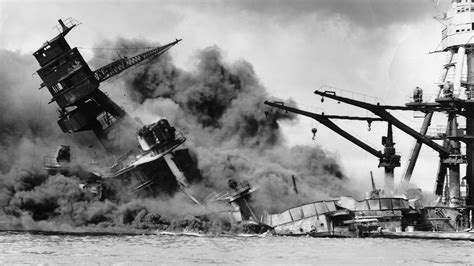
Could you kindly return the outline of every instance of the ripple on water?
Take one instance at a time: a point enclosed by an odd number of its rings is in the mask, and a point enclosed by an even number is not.
[[[430,263],[448,264],[453,263],[472,263],[474,259],[474,242],[462,241],[437,240],[389,239],[334,239],[283,237],[248,238],[242,237],[198,237],[165,235],[127,236],[70,236],[66,235],[52,236],[12,233],[0,233],[0,264],[17,263],[35,264],[42,263],[103,264],[143,264],[148,263],[211,264],[236,263],[267,264],[311,263],[332,264],[348,263],[353,264],[378,264],[387,263],[387,257],[391,263],[425,264]]]

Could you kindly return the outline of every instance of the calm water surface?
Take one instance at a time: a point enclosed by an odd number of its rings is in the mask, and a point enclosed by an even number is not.
[[[130,265],[143,264],[294,264],[356,264],[381,265],[405,263],[410,264],[474,264],[474,242],[443,240],[375,239],[336,239],[277,237],[204,237],[157,235],[135,236],[106,236],[36,235],[25,233],[14,233],[2,232],[0,236],[0,264],[120,264]]]

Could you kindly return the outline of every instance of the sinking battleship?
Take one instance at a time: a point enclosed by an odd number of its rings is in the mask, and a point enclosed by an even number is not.
[[[83,185],[102,197],[121,199],[133,196],[152,196],[162,193],[172,193],[178,190],[184,191],[189,184],[202,178],[188,150],[181,145],[187,140],[182,133],[178,131],[165,119],[160,119],[155,123],[144,125],[133,119],[118,105],[99,89],[101,83],[146,60],[159,57],[182,40],[178,39],[167,44],[134,56],[121,58],[94,71],[88,65],[77,48],[71,48],[64,37],[79,24],[71,18],[64,21],[59,19],[58,29],[60,32],[57,36],[46,42],[33,54],[41,67],[37,72],[42,81],[40,89],[46,87],[52,95],[50,103],[57,102],[59,115],[58,124],[64,133],[74,133],[86,131],[92,131],[102,145],[109,158],[113,158],[107,167],[100,166],[94,169],[107,169],[99,173],[89,173]],[[71,162],[71,148],[64,144],[58,150],[55,156],[45,158],[44,165],[47,171],[77,174],[77,162]],[[137,129],[135,141],[124,141],[122,137],[129,129]],[[99,162],[92,162],[88,165],[82,165],[81,170],[86,172]]]
[[[378,167],[385,168],[385,189],[390,195],[392,190],[402,195],[410,181],[422,145],[428,146],[439,154],[439,164],[434,193],[438,196],[437,203],[424,207],[419,200],[400,196],[385,196],[375,193],[363,200],[342,197],[338,199],[310,203],[297,206],[279,214],[267,215],[265,221],[281,234],[324,236],[360,236],[367,235],[374,236],[467,239],[474,240],[474,234],[472,230],[474,201],[474,19],[471,15],[474,5],[469,1],[451,1],[451,7],[437,19],[444,25],[442,32],[442,49],[435,52],[448,53],[448,61],[443,67],[441,79],[436,90],[436,96],[434,100],[423,99],[423,90],[418,87],[414,88],[412,101],[402,106],[382,105],[380,101],[370,96],[363,96],[364,101],[356,98],[357,94],[335,88],[325,86],[313,93],[322,97],[321,102],[326,98],[369,111],[376,116],[360,117],[341,115],[318,114],[286,105],[282,102],[264,102],[270,107],[312,118],[333,131],[379,159]],[[383,151],[377,150],[335,124],[334,119],[364,121],[370,126],[372,122],[387,122],[387,135],[382,137]],[[398,188],[394,188],[394,169],[400,166],[400,157],[396,152],[393,140],[392,125],[417,140]],[[415,130],[392,115],[389,110],[414,111],[424,113],[424,118],[420,131]],[[447,120],[446,130],[433,135],[427,134],[434,113],[446,114]],[[465,128],[459,127],[458,119],[465,119]],[[465,165],[465,177],[461,177],[461,165]],[[318,129],[313,129],[313,135]],[[374,101],[368,102],[371,97]]]
[[[80,23],[70,18],[64,21],[60,19],[57,28],[60,34],[45,43],[33,54],[41,67],[37,72],[42,81],[40,89],[47,87],[52,97],[50,103],[57,102],[59,118],[57,122],[62,131],[69,134],[86,131],[92,131],[106,152],[106,160],[97,160],[97,153],[91,162],[82,162],[74,161],[73,151],[69,145],[59,145],[55,156],[44,156],[44,168],[51,174],[62,174],[79,178],[81,190],[93,200],[127,201],[139,197],[152,197],[163,194],[172,195],[178,191],[182,192],[208,216],[225,214],[249,232],[264,232],[271,228],[259,222],[249,204],[251,195],[256,190],[248,184],[239,184],[233,179],[229,180],[230,193],[212,194],[202,203],[187,191],[191,183],[202,181],[202,176],[195,161],[187,148],[182,147],[186,140],[184,135],[163,118],[154,123],[144,125],[137,119],[133,119],[99,88],[101,83],[144,61],[158,57],[180,42],[180,39],[131,57],[123,57],[94,71],[91,70],[77,48],[71,48],[64,37]],[[203,205],[212,205],[215,212],[206,211]],[[122,137],[135,136],[134,141]]]

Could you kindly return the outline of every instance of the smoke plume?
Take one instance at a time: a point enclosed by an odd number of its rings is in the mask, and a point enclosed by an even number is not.
[[[282,111],[269,109],[262,102],[272,99],[260,82],[250,63],[244,60],[230,63],[225,61],[219,48],[212,46],[197,52],[195,68],[190,70],[179,69],[174,65],[169,55],[153,59],[128,72],[122,77],[126,96],[123,102],[132,102],[131,113],[139,117],[155,117],[163,114],[177,127],[184,131],[189,140],[187,144],[197,155],[200,170],[202,171],[207,189],[200,187],[194,191],[202,198],[209,194],[211,190],[220,191],[228,190],[227,181],[231,179],[247,181],[261,189],[255,194],[254,204],[260,213],[264,211],[276,212],[303,202],[328,198],[351,193],[345,186],[345,177],[337,159],[318,148],[302,147],[287,147],[279,127],[281,121],[295,121],[296,115]],[[123,48],[137,47],[140,43],[118,40],[114,47]],[[300,192],[295,194],[291,179],[292,175],[296,177]],[[148,43],[141,43],[142,48],[152,46]],[[101,53],[100,57],[107,57],[107,53]],[[290,98],[285,101],[293,104]]]
[[[258,213],[277,212],[303,202],[350,194],[350,190],[345,187],[346,178],[336,158],[319,148],[297,146],[287,148],[279,126],[280,121],[295,121],[295,115],[276,110],[269,110],[262,102],[272,99],[260,82],[251,64],[243,60],[227,63],[218,47],[209,47],[197,52],[195,68],[178,69],[169,54],[149,60],[116,78],[107,85],[111,98],[121,104],[130,115],[148,123],[155,122],[162,117],[167,117],[172,125],[183,132],[187,138],[186,145],[195,156],[204,180],[190,188],[191,193],[202,201],[212,194],[229,191],[228,180],[233,179],[239,182],[247,182],[259,188],[253,195],[253,205]],[[203,231],[233,230],[228,218],[220,217],[214,219],[201,215],[210,211],[195,206],[182,194],[157,198],[135,199],[125,203],[95,200],[79,188],[80,177],[58,175],[50,176],[42,169],[42,156],[52,153],[59,144],[72,144],[74,155],[78,157],[91,156],[91,147],[99,147],[92,134],[77,134],[70,136],[61,132],[55,121],[57,117],[54,106],[46,104],[48,96],[37,97],[35,89],[39,86],[39,79],[30,77],[38,67],[32,56],[0,50],[0,92],[3,102],[0,106],[0,200],[3,213],[0,217],[11,228],[39,230],[112,230],[151,229],[172,230],[186,228]],[[98,45],[119,48],[148,47],[152,45],[141,41],[120,39],[116,41],[107,41]],[[109,50],[96,50],[97,58],[110,58],[114,56]],[[293,189],[292,176],[296,178],[299,194]],[[123,49],[130,55],[143,50]],[[98,67],[104,63],[94,60],[90,63]]]

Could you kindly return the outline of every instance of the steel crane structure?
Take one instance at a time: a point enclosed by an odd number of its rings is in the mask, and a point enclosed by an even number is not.
[[[468,162],[467,156],[461,153],[460,141],[469,143],[474,140],[474,136],[464,133],[463,130],[458,128],[457,115],[468,117],[474,116],[470,108],[474,108],[474,101],[470,100],[465,100],[444,95],[433,102],[418,102],[408,103],[404,106],[382,105],[379,103],[373,104],[337,95],[335,91],[329,90],[315,90],[315,94],[335,101],[344,103],[358,107],[369,111],[378,116],[378,118],[370,117],[357,117],[317,114],[291,107],[285,106],[280,102],[265,102],[267,105],[287,111],[309,117],[314,119],[373,155],[379,158],[380,162],[379,167],[385,167],[386,179],[386,190],[393,182],[393,168],[400,166],[400,156],[394,154],[395,152],[392,134],[392,125],[414,138],[418,142],[426,145],[438,153],[440,158],[440,164],[436,181],[436,194],[441,196],[445,192],[448,196],[448,204],[453,207],[464,205],[461,201],[460,188],[460,165]],[[438,112],[448,113],[448,126],[445,134],[439,139],[443,140],[443,144],[441,145],[434,141],[434,138],[418,132],[399,120],[391,114],[388,110],[400,110],[419,111],[424,112],[428,115]],[[334,124],[330,119],[360,120],[369,122],[376,121],[384,121],[388,122],[388,130],[387,135],[382,142],[385,148],[383,153],[374,149]],[[467,180],[468,190],[470,184],[472,187],[472,181]],[[467,198],[468,205],[473,205],[469,201],[473,196]]]
[[[336,95],[333,91],[321,91],[315,90],[315,94],[332,99],[339,102],[342,102],[368,110],[401,130],[416,139],[417,141],[426,145],[439,153],[440,159],[440,166],[438,172],[436,190],[436,194],[441,196],[443,192],[443,187],[447,174],[449,182],[448,186],[449,192],[449,205],[455,207],[460,205],[460,164],[466,163],[466,156],[461,154],[459,141],[470,141],[471,137],[464,134],[458,129],[458,125],[456,119],[457,115],[469,115],[465,106],[470,105],[468,101],[446,97],[438,98],[435,103],[410,103],[405,106],[388,106],[377,104],[372,104]],[[396,118],[387,111],[388,109],[397,110],[410,110],[423,111],[428,113],[439,112],[446,112],[448,115],[448,126],[445,137],[443,139],[443,146],[437,143],[429,137],[416,131]]]
[[[370,124],[374,121],[385,121],[381,118],[365,117],[342,116],[332,115],[318,114],[287,106],[286,106],[281,102],[273,102],[265,101],[264,103],[269,106],[297,114],[312,118],[324,125],[336,133],[373,155],[379,159],[378,167],[384,167],[385,173],[385,191],[389,192],[393,190],[394,186],[394,169],[400,166],[400,156],[396,154],[393,139],[392,125],[388,122],[387,136],[382,137],[382,144],[384,147],[384,151],[382,152],[372,147],[341,128],[330,119],[366,121]]]
[[[125,70],[151,57],[156,57],[161,55],[175,45],[181,41],[181,39],[176,39],[175,41],[159,47],[150,50],[135,56],[128,58],[124,58],[113,62],[94,71],[94,75],[98,82],[103,82],[110,78],[119,74]]]

